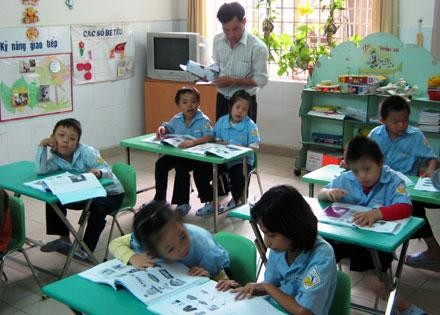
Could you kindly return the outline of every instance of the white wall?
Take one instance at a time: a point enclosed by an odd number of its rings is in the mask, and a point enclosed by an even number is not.
[[[105,148],[118,145],[121,139],[138,135],[144,131],[144,99],[143,84],[146,65],[146,31],[183,31],[186,27],[186,1],[174,0],[149,1],[141,0],[110,1],[102,0],[85,1],[75,0],[74,10],[69,10],[64,4],[64,0],[42,0],[37,8],[40,14],[40,21],[39,26],[90,23],[121,22],[125,21],[134,22],[136,43],[136,65],[135,76],[129,79],[109,82],[79,85],[73,85],[73,112],[25,119],[7,122],[0,122],[0,165],[18,160],[28,159],[33,160],[36,147],[41,139],[48,136],[51,132],[55,122],[63,118],[72,117],[79,119],[83,127],[83,141],[98,148]],[[0,13],[0,27],[21,27],[21,15],[24,8],[20,1],[9,1],[2,1],[2,9]]]

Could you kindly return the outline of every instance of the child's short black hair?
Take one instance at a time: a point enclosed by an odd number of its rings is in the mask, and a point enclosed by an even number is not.
[[[346,147],[344,159],[348,164],[351,162],[355,162],[360,159],[367,157],[379,164],[383,162],[384,158],[383,154],[380,149],[377,143],[373,140],[365,136],[357,135],[349,141]]]
[[[317,219],[313,213],[309,205],[303,197],[294,187],[286,185],[274,186],[262,195],[261,199],[251,208],[251,217],[256,222],[261,221],[268,231],[275,233],[279,233],[291,240],[294,246],[293,250],[297,249],[307,251],[313,248],[317,234]]]
[[[179,105],[180,99],[182,95],[187,93],[192,94],[196,96],[197,102],[200,102],[200,92],[194,87],[181,87],[176,93],[175,97],[175,101],[176,105]]]
[[[173,220],[178,220],[175,214],[172,210],[169,205],[162,202],[153,201],[149,203],[142,205],[141,209],[135,215],[133,223],[133,232],[136,238],[142,247],[152,255],[156,256],[157,254],[156,244],[157,238],[160,234],[161,230],[170,222]]]
[[[56,123],[53,129],[53,133],[54,135],[58,127],[62,126],[65,127],[72,128],[76,130],[78,134],[78,141],[80,140],[82,133],[81,123],[77,120],[73,118],[68,118],[59,121]]]
[[[394,96],[387,97],[380,105],[380,116],[382,119],[386,119],[391,111],[395,111],[398,112],[403,111],[407,111],[408,115],[409,115],[411,111],[409,103],[406,99],[398,95],[392,95]]]
[[[224,3],[219,9],[217,15],[218,20],[222,23],[220,24],[225,24],[229,22],[235,18],[233,17],[237,17],[238,21],[242,22],[244,18],[245,14],[245,10],[241,4],[237,2],[232,2],[230,3]]]
[[[248,116],[251,116],[252,114],[252,109],[253,99],[251,95],[245,91],[243,90],[237,90],[232,96],[229,103],[228,108],[228,112],[230,113],[234,104],[240,99],[247,101],[249,106],[248,107]]]

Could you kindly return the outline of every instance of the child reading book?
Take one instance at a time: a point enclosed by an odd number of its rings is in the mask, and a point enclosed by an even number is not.
[[[272,302],[278,303],[290,314],[328,314],[335,290],[336,284],[336,264],[334,254],[330,245],[318,235],[317,220],[308,203],[294,187],[282,185],[270,188],[251,209],[251,217],[259,226],[264,235],[264,243],[270,250],[263,282],[257,283],[249,283],[240,288],[235,288],[232,292],[238,292],[236,298],[241,299],[253,295],[269,295]],[[226,290],[237,285],[231,280],[220,281],[216,287],[220,290]]]
[[[217,122],[214,128],[214,133],[216,142],[226,144],[231,144],[258,149],[260,139],[257,126],[248,115],[252,102],[252,98],[246,91],[237,91],[231,98],[229,110],[229,114],[222,116]],[[226,170],[229,175],[232,197],[227,206],[226,209],[232,208],[240,204],[244,188],[245,179],[243,175],[243,168],[242,159],[239,158],[226,164]],[[212,209],[199,209],[196,214],[199,216],[208,216],[212,214]],[[252,169],[254,162],[254,156],[248,157],[248,169]]]
[[[190,181],[189,172],[193,170],[194,181],[198,190],[201,201],[205,203],[204,207],[213,208],[211,202],[213,199],[213,190],[210,182],[212,175],[211,176],[210,164],[188,159],[167,155],[163,155],[156,161],[155,170],[155,181],[156,193],[153,200],[165,202],[168,182],[168,173],[171,169],[175,168],[175,175],[172,199],[171,204],[177,204],[176,212],[183,216],[187,214],[191,208],[189,204],[190,186]],[[161,138],[168,134],[174,134],[189,135],[194,137],[194,139],[185,141],[178,146],[182,148],[187,148],[213,140],[213,133],[211,124],[209,118],[199,109],[200,103],[200,93],[196,88],[190,87],[183,87],[177,91],[175,98],[175,102],[181,112],[177,114],[168,122],[163,123],[156,131],[157,138]]]
[[[384,164],[384,157],[376,142],[364,136],[355,136],[347,145],[344,159],[350,171],[343,173],[332,181],[318,193],[318,199],[333,202],[337,201],[373,208],[369,211],[354,213],[353,222],[361,226],[370,226],[377,220],[393,220],[405,218],[411,215],[412,208],[410,199],[404,182],[394,171]],[[368,284],[378,296],[387,299],[388,295],[384,283],[380,281],[374,270],[374,264],[368,249],[359,246],[333,241],[329,241],[335,250],[336,260],[338,261],[345,257],[350,257],[350,269],[354,271],[367,272],[366,276]],[[399,297],[397,303],[397,309],[404,314],[423,314],[422,310]],[[389,269],[393,258],[392,254],[378,251],[383,273]]]
[[[409,126],[409,118],[411,109],[409,104],[403,97],[395,95],[386,98],[381,104],[379,109],[381,126],[376,127],[370,132],[369,137],[376,141],[384,155],[386,165],[397,171],[401,172],[407,176],[411,175],[418,176],[418,168],[421,163],[425,165],[426,169],[423,176],[431,177],[437,165],[437,157],[429,143],[420,129],[413,126]],[[436,270],[440,269],[440,246],[435,238],[426,213],[425,207],[434,208],[437,206],[417,201],[413,201],[413,215],[425,219],[425,224],[411,238],[423,238],[427,246],[427,250],[407,256],[405,263],[414,267],[427,268]]]
[[[8,196],[6,192],[2,189],[0,189],[0,253],[4,253],[8,247],[11,238],[12,232],[12,228],[9,207]]]
[[[122,186],[116,176],[112,173],[111,168],[100,155],[99,151],[92,147],[84,144],[80,142],[82,131],[81,125],[79,121],[73,118],[69,118],[58,121],[55,125],[52,135],[48,138],[42,139],[37,149],[36,158],[37,174],[46,174],[60,170],[71,171],[82,173],[88,172],[92,173],[98,178],[104,177],[113,179],[113,184],[106,186],[107,196],[93,199],[89,209],[90,214],[87,222],[87,226],[83,238],[85,243],[91,251],[95,251],[100,235],[104,228],[106,223],[105,217],[116,209],[120,207],[124,196],[124,191]],[[64,253],[68,252],[72,245],[70,239],[68,227],[64,224],[52,208],[51,204],[46,204],[46,221],[47,233],[51,235],[59,235],[60,238],[47,243],[39,248],[44,252],[49,252],[58,251]],[[59,201],[56,206],[66,215],[68,209],[83,209],[86,202],[79,202],[62,205]],[[84,261],[90,260],[85,250],[79,249],[73,256]]]
[[[112,254],[126,264],[130,264],[137,268],[153,267],[157,261],[164,260],[181,262],[189,268],[189,274],[195,276],[203,276],[210,277],[216,280],[227,279],[226,271],[229,267],[229,258],[225,249],[216,242],[211,234],[203,228],[189,224],[182,224],[179,219],[167,204],[154,201],[143,206],[135,216],[133,224],[133,233],[114,239],[110,244],[109,249]]]

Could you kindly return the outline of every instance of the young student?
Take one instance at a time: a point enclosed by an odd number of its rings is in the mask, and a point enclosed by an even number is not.
[[[418,176],[418,166],[422,163],[426,164],[425,176],[430,177],[433,173],[437,166],[436,155],[421,130],[415,127],[408,125],[410,112],[410,105],[405,99],[399,96],[390,96],[385,99],[380,106],[380,120],[382,125],[375,128],[370,132],[369,137],[377,142],[385,158],[385,164],[395,170],[407,175]],[[405,263],[414,267],[436,269],[440,269],[440,247],[434,236],[430,225],[426,215],[425,207],[436,208],[436,206],[420,202],[413,201],[413,215],[425,219],[425,224],[411,238],[423,238],[428,246],[426,251],[407,256]]]
[[[58,121],[55,125],[52,135],[48,138],[42,139],[37,149],[36,156],[36,160],[37,174],[45,174],[61,170],[78,172],[82,173],[87,172],[93,173],[98,178],[111,178],[114,182],[105,188],[107,192],[107,196],[93,199],[89,209],[90,214],[87,222],[87,226],[83,238],[85,243],[91,251],[95,250],[101,233],[105,227],[106,222],[105,217],[121,205],[124,195],[124,191],[122,186],[116,176],[112,173],[111,168],[101,156],[98,150],[80,142],[82,131],[81,125],[79,121],[73,118],[69,118]],[[65,253],[70,249],[72,245],[69,234],[69,229],[60,219],[52,208],[50,204],[46,204],[46,220],[47,234],[60,236],[60,238],[47,243],[40,248],[42,252],[50,252],[57,251]],[[85,205],[84,201],[63,205],[56,203],[65,216],[68,209],[83,209]],[[73,256],[84,261],[90,260],[85,250],[79,249]]]
[[[187,214],[191,208],[189,204],[190,194],[190,181],[189,172],[193,170],[194,181],[198,190],[201,202],[206,204],[201,209],[208,211],[214,208],[211,202],[213,199],[213,190],[210,183],[212,175],[209,164],[188,159],[165,155],[156,160],[155,171],[156,193],[153,200],[165,202],[167,189],[168,177],[168,172],[174,168],[176,173],[174,183],[172,200],[172,204],[177,204],[176,212],[183,216]],[[199,109],[200,103],[200,93],[196,88],[190,87],[182,87],[177,92],[175,96],[175,102],[181,112],[177,114],[168,122],[166,122],[159,126],[156,133],[158,138],[164,137],[167,133],[191,135],[197,138],[193,140],[188,140],[180,144],[180,147],[187,148],[213,140],[213,131],[209,118]]]
[[[252,97],[246,92],[241,90],[234,93],[231,99],[229,109],[229,114],[222,116],[217,122],[214,128],[214,134],[216,142],[226,144],[231,144],[249,147],[253,149],[258,149],[260,139],[257,126],[248,115],[252,102]],[[229,174],[231,188],[232,198],[227,205],[226,209],[232,208],[240,204],[243,192],[245,179],[243,175],[243,168],[242,159],[239,158],[231,162],[227,163],[226,167]],[[202,211],[205,209],[200,209],[195,215],[203,216],[211,215],[212,211]],[[251,169],[254,164],[254,157],[253,155],[248,158],[248,169]]]
[[[404,182],[392,169],[384,164],[384,157],[377,143],[372,139],[362,136],[355,136],[347,145],[344,159],[350,171],[343,173],[332,181],[318,193],[318,199],[333,202],[341,202],[369,207],[373,209],[366,212],[359,212],[354,215],[354,223],[364,226],[371,226],[376,220],[395,220],[410,217],[412,209],[411,202]],[[367,271],[366,277],[369,285],[377,295],[384,299],[388,298],[388,293],[383,282],[381,282],[374,271],[374,265],[369,250],[360,246],[330,241],[335,251],[336,259],[338,261],[345,257],[351,257],[350,270],[362,272]],[[400,314],[425,314],[421,309],[398,297],[397,308]],[[383,273],[390,268],[393,258],[392,254],[378,251]]]
[[[8,195],[3,189],[0,189],[0,253],[4,253],[8,247],[12,234],[12,227],[9,208]]]
[[[317,234],[317,220],[309,205],[297,190],[293,187],[285,185],[270,188],[251,209],[251,217],[259,226],[264,235],[264,243],[270,250],[263,282],[259,283],[249,283],[240,288],[235,288],[232,292],[238,292],[237,299],[242,299],[251,295],[269,295],[272,301],[277,303],[281,306],[290,314],[328,314],[333,298],[336,286],[336,264],[334,254],[330,245]],[[227,280],[218,282],[217,288],[222,291],[238,285],[233,281]]]
[[[133,224],[133,233],[122,236],[113,240],[109,245],[109,249],[112,254],[126,264],[130,264],[137,268],[144,268],[154,266],[156,260],[163,260],[176,261],[185,264],[189,269],[189,274],[195,276],[207,276],[215,280],[228,279],[226,273],[230,263],[228,255],[224,248],[217,243],[209,232],[202,228],[191,224],[182,224],[179,217],[170,209],[169,205],[159,202],[153,201],[148,204],[142,206],[138,213],[136,213]]]

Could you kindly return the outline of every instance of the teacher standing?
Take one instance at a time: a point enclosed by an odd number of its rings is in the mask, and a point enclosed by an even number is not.
[[[217,17],[222,25],[223,33],[218,34],[214,37],[213,50],[213,58],[214,62],[218,63],[220,70],[219,77],[213,82],[217,88],[216,117],[217,121],[222,116],[229,112],[230,98],[237,90],[244,90],[250,94],[253,100],[252,107],[249,112],[249,116],[256,122],[257,114],[257,110],[256,93],[259,88],[265,86],[268,80],[267,68],[268,50],[265,43],[252,34],[246,31],[245,27],[246,23],[245,10],[238,2],[224,3],[218,10]]]

